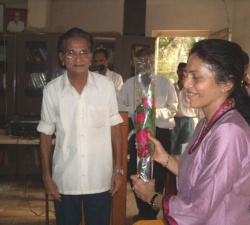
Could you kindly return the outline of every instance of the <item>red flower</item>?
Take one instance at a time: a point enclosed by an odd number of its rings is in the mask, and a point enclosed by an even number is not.
[[[140,144],[138,144],[137,150],[137,154],[139,158],[143,157],[147,157],[150,153],[150,144],[148,143],[144,144],[146,145]]]
[[[146,114],[144,113],[146,112],[141,112],[143,113],[138,113],[136,118],[138,123],[143,123],[145,119]]]
[[[140,130],[137,134],[136,138],[138,143],[144,145],[145,145],[149,142],[149,138],[148,138],[147,134],[151,132],[146,129],[141,129],[143,130]]]
[[[142,98],[142,103],[145,107],[149,109],[154,107],[154,99],[150,98]]]

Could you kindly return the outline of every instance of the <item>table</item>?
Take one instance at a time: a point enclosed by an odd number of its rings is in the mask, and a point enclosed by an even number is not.
[[[4,135],[0,135],[0,144],[3,145],[40,145],[40,139],[36,138],[28,138],[16,137]],[[46,225],[49,225],[49,199],[47,194],[45,194],[45,203],[46,221]],[[52,144],[55,144],[55,139],[53,139],[52,142]],[[14,160],[16,160],[15,158]]]

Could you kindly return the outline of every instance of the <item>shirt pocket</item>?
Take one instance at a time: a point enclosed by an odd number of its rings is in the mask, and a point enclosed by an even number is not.
[[[88,105],[88,127],[95,127],[93,128],[103,127],[108,125],[108,110],[107,106],[98,106]]]

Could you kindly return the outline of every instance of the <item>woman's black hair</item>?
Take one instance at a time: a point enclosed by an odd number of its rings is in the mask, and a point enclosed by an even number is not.
[[[69,30],[66,33],[62,34],[59,38],[58,45],[58,49],[59,53],[65,51],[65,44],[68,39],[75,38],[84,38],[88,43],[90,52],[93,52],[94,46],[94,41],[92,35],[85,31],[79,28],[73,28]]]
[[[245,66],[244,53],[241,47],[237,44],[226,40],[214,39],[206,39],[198,42],[194,44],[189,53],[189,55],[196,54],[203,62],[207,64],[208,68],[216,74],[215,78],[217,83],[231,81],[233,84],[233,88],[228,98],[235,98],[235,107],[248,123],[250,126],[250,99],[245,88],[242,84],[244,77],[244,68]]]

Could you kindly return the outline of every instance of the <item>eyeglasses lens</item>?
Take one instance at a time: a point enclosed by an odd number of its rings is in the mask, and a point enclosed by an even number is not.
[[[69,59],[74,58],[78,55],[82,58],[84,58],[89,57],[89,53],[90,55],[89,51],[85,50],[80,51],[82,52],[76,53],[75,51],[71,50],[72,51],[65,52],[66,57],[71,58]]]

